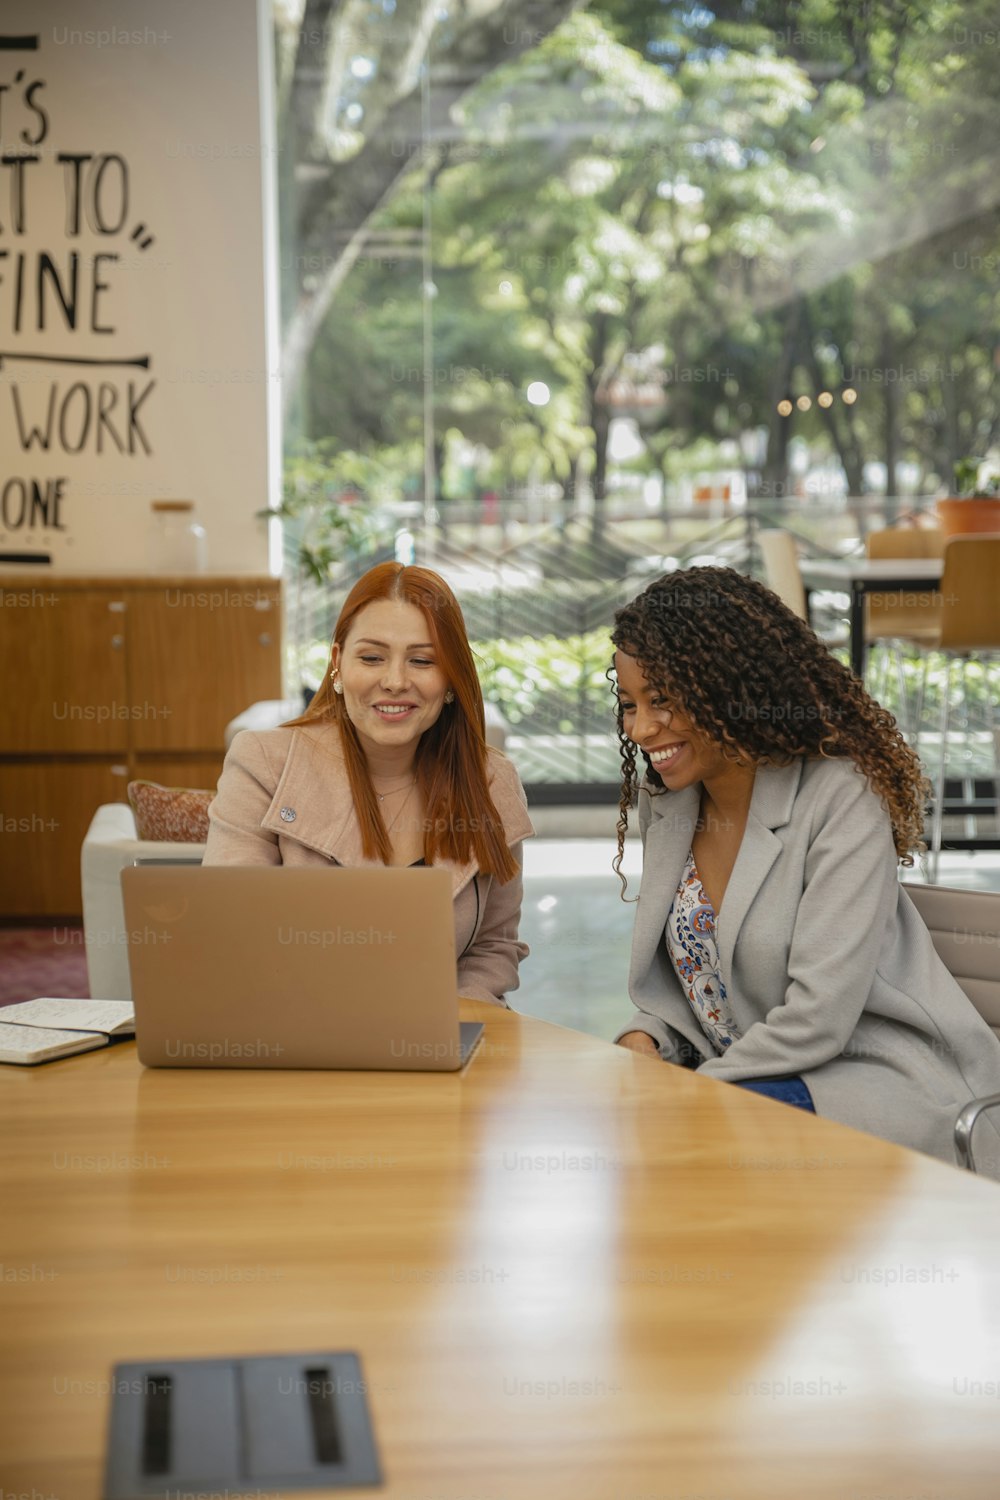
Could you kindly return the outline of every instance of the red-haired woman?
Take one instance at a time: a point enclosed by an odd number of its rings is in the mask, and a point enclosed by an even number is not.
[[[448,865],[453,875],[458,990],[463,996],[500,1003],[518,986],[518,964],[528,950],[517,938],[522,894],[521,842],[533,833],[519,779],[509,759],[486,744],[483,699],[459,604],[443,578],[422,567],[385,563],[370,570],[349,593],[336,624],[328,673],[305,715],[278,729],[261,733],[244,731],[234,738],[211,809],[205,864]]]

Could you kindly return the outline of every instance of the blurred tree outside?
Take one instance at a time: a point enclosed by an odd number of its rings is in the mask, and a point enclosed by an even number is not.
[[[397,518],[464,515],[459,541],[498,547],[495,523],[521,515],[522,590],[494,627],[476,610],[488,682],[520,725],[597,727],[606,690],[596,621],[609,619],[616,583],[634,579],[641,552],[666,552],[654,521],[707,474],[739,475],[758,516],[793,510],[808,530],[810,502],[874,494],[924,496],[948,487],[956,458],[994,453],[1000,437],[997,370],[1000,365],[1000,173],[996,172],[997,26],[985,0],[800,0],[719,0],[711,6],[664,0],[419,6],[412,0],[279,3],[285,365],[291,434],[377,468],[384,504]],[[557,629],[541,609],[560,577],[580,608]],[[559,536],[541,548],[530,523],[551,515],[554,494]],[[649,518],[632,532],[618,515]]]
[[[580,0],[480,0],[476,5],[454,4],[451,9],[432,0],[345,0],[304,0],[303,6],[277,2],[275,12],[277,25],[279,180],[282,222],[287,226],[286,252],[282,257],[283,371],[286,409],[295,399],[302,371],[326,313],[364,245],[369,221],[390,195],[429,132],[448,131],[451,111],[485,73],[534,45],[568,14]],[[433,41],[433,86],[422,92],[421,78],[429,74]]]
[[[865,467],[875,461],[894,476],[903,457],[918,468],[915,487],[934,486],[964,451],[987,451],[996,434],[997,178],[982,143],[996,86],[984,47],[957,43],[975,34],[973,7],[941,3],[716,7],[611,4],[567,17],[524,48],[516,20],[500,29],[500,55],[461,96],[448,95],[447,122],[400,165],[386,197],[353,238],[350,286],[340,250],[327,248],[321,273],[304,275],[288,333],[294,347],[302,306],[333,298],[310,351],[306,430],[370,448],[419,440],[425,369],[419,244],[425,190],[433,184],[435,474],[445,472],[453,436],[477,450],[487,485],[545,477],[571,497],[583,472],[600,507],[608,487],[608,439],[617,389],[651,377],[664,397],[639,415],[645,467],[669,482],[688,467],[739,452],[744,433],[766,432],[766,452],[754,485],[764,496],[790,493],[789,440],[794,431],[839,463],[851,494],[872,488]],[[392,93],[387,82],[372,103],[365,88],[365,125],[382,144]],[[364,37],[377,77],[385,72],[378,48],[406,26],[397,12],[393,24]],[[308,50],[300,40],[284,118],[305,118],[295,100]],[[330,166],[327,182],[350,179],[364,147]],[[522,394],[532,380],[550,387],[551,401],[531,409]],[[317,225],[325,198],[314,182],[302,197]],[[808,397],[809,411],[780,416],[778,401]],[[838,400],[848,385],[858,393],[853,406]],[[839,398],[823,407],[815,399],[828,388]]]

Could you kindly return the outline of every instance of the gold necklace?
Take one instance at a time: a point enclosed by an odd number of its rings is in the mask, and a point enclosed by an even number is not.
[[[401,817],[409,801],[411,795],[416,784],[415,778],[410,784],[407,794],[403,799],[391,821],[386,827],[386,832],[389,836],[395,828]]]
[[[407,782],[401,783],[401,786],[390,788],[385,793],[380,793],[375,786],[374,781],[372,784],[379,802],[383,802],[385,798],[405,789],[407,787],[411,789],[416,783],[416,779],[414,778]]]

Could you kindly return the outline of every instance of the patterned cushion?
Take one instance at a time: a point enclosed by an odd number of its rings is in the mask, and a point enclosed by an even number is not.
[[[149,781],[132,781],[127,788],[128,799],[134,813],[138,840],[162,842],[205,843],[208,833],[208,807],[215,795],[215,791],[165,787]]]

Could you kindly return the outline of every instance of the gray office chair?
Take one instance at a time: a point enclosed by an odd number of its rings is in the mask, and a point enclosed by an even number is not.
[[[930,932],[936,951],[977,1010],[1000,1039],[1000,892],[967,890],[936,886],[904,883],[904,887]],[[972,1144],[973,1130],[980,1116],[986,1111],[1000,1107],[1000,1093],[971,1101],[959,1112],[954,1129],[955,1152],[959,1165],[976,1172]]]

